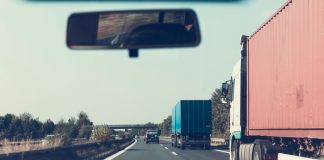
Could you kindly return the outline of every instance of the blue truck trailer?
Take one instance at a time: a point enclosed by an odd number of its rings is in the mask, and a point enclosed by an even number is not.
[[[175,106],[172,110],[172,116],[171,133],[172,131],[171,139],[173,147],[177,147],[183,149],[186,147],[201,147],[205,149],[210,149],[211,122],[212,114],[211,100],[180,100]]]

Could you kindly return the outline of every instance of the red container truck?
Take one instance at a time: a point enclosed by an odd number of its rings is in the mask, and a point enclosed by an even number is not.
[[[222,85],[223,93],[231,104],[231,136],[230,151],[232,160],[290,159],[293,160],[303,157],[319,158],[324,156],[324,0],[289,0],[284,6],[250,36],[242,36],[241,44],[243,45],[241,53],[241,59],[234,68],[231,79]]]

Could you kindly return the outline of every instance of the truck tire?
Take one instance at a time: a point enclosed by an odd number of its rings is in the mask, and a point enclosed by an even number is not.
[[[255,147],[254,145],[253,153],[252,158],[253,156],[253,160],[262,160],[267,156],[268,158],[271,157],[270,159],[277,159],[278,153],[279,152],[283,149],[279,147],[272,146],[271,142],[266,140],[256,140],[254,141]]]
[[[239,160],[239,142],[237,140],[233,140],[231,144],[231,160]]]
[[[253,160],[263,160],[264,156],[263,149],[262,148],[262,144],[260,143],[255,143],[253,150],[253,154],[252,157],[253,155]]]
[[[253,155],[253,149],[255,144],[253,143],[249,144],[241,144],[239,148],[239,160],[254,160],[252,159]]]

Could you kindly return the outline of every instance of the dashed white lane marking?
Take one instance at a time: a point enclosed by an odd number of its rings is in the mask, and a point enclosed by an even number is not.
[[[167,149],[169,148],[165,147],[163,148]]]
[[[170,152],[174,155],[178,155],[178,154],[174,152]]]
[[[122,150],[113,155],[112,155],[109,157],[103,160],[112,160],[122,154],[129,149],[134,146],[137,142],[136,138],[134,142],[134,143]]]
[[[225,153],[229,154],[229,152],[227,151],[222,150],[214,149],[214,151]]]
[[[159,144],[162,146],[163,146],[163,144]]]

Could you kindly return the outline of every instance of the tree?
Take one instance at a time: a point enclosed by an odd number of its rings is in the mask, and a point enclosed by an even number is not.
[[[29,113],[25,112],[19,116],[20,121],[21,119],[21,123],[23,130],[23,134],[22,138],[25,139],[38,139],[43,138],[42,125],[43,125],[42,122],[39,121],[38,118],[36,118],[34,119],[32,115]]]
[[[5,122],[5,118],[2,116],[0,116],[0,139],[4,139],[6,129]]]
[[[81,138],[86,138],[88,139],[91,135],[92,128],[93,122],[90,121],[87,114],[86,113],[81,111],[78,116],[78,121],[77,119],[76,123],[78,130],[78,137]]]
[[[171,124],[172,118],[170,114],[166,119],[163,120],[163,122],[159,124],[159,127],[161,131],[161,134],[165,136],[169,136],[171,133]]]
[[[20,114],[19,118],[20,118],[22,125],[21,123],[23,130],[23,138],[28,139],[32,138],[31,132],[32,133],[31,122],[33,119],[32,115],[26,112],[21,114]]]
[[[20,119],[14,115],[12,114],[6,114],[5,116],[0,118],[0,138],[2,139],[15,140],[19,140],[23,138],[23,132],[22,123]]]
[[[93,125],[93,122],[90,121],[87,114],[85,112],[81,111],[78,115],[78,118],[77,123],[76,121],[78,127],[81,127],[83,125]]]
[[[43,126],[42,122],[39,121],[37,117],[36,119],[33,119],[30,123],[30,128],[31,132],[30,135],[31,139],[40,139],[44,137],[42,126]]]
[[[69,144],[73,138],[89,138],[91,134],[93,124],[90,120],[85,112],[80,112],[77,119],[73,117],[69,118],[67,122],[62,119],[56,125],[53,121],[49,119],[43,123],[37,118],[34,118],[31,114],[26,112],[16,116],[12,114],[7,114],[4,116],[0,116],[0,139],[16,140],[17,141],[31,139],[41,139],[50,134],[55,134],[63,139],[65,144]]]
[[[77,121],[74,117],[70,117],[72,118],[69,118],[67,125],[69,133],[69,137],[73,138],[77,138],[79,131],[79,129],[76,123]]]
[[[11,130],[9,129],[12,124],[11,123],[13,120],[14,118],[15,120],[16,116],[12,114],[7,114],[3,117],[2,118],[2,127],[0,131],[1,135],[0,133],[1,139],[11,139],[13,138],[13,134]]]
[[[79,132],[78,135],[79,133],[78,137],[83,138],[85,138],[89,139],[90,137],[92,132],[93,126],[89,125],[82,125],[80,129],[79,128]]]
[[[24,131],[21,119],[20,120],[17,116],[13,117],[13,119],[11,119],[6,137],[7,139],[17,141],[21,140],[25,138],[24,135]]]
[[[229,111],[230,107],[228,104],[224,104],[222,100],[221,91],[221,90],[217,88],[212,94],[211,100],[212,102],[212,135],[221,138],[228,138],[230,133],[229,129],[230,125],[230,118]]]
[[[55,127],[55,126],[54,122],[50,119],[46,120],[43,124],[42,129],[43,129],[43,133],[44,135],[48,135],[53,134]]]
[[[146,127],[153,128],[158,128],[158,125],[151,122],[149,122],[145,124]]]
[[[44,135],[42,127],[43,124],[36,118],[34,119],[32,115],[28,113],[23,113],[18,117],[12,114],[7,114],[3,117],[0,117],[0,139],[2,139],[17,140],[17,141],[29,139],[38,139],[43,138]]]
[[[76,123],[76,119],[72,117],[66,122],[62,119],[61,119],[55,127],[54,133],[62,137],[63,144],[66,145],[72,144],[71,143],[73,138],[76,138],[78,134],[78,129]]]

